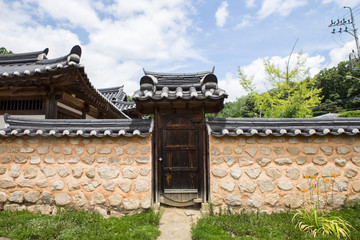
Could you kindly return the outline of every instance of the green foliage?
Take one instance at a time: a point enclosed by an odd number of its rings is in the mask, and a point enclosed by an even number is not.
[[[357,72],[350,72],[348,62],[340,62],[337,66],[329,69],[324,69],[319,72],[315,77],[315,84],[317,88],[321,89],[321,97],[322,95],[321,107],[317,107],[316,110],[320,114],[331,112],[336,112],[344,110],[342,109],[360,108],[360,102],[354,97],[360,95],[360,79],[359,81],[360,74]]]
[[[1,47],[0,48],[0,55],[11,54],[13,54],[13,52],[9,50],[5,49],[7,48]]]
[[[79,239],[155,239],[161,234],[157,228],[160,219],[160,215],[155,213],[151,210],[147,213],[144,212],[130,216],[125,216],[120,219],[113,217],[105,219],[100,215],[83,211],[71,210],[59,210],[55,216],[36,214],[32,214],[27,211],[16,212],[0,211],[0,236],[10,237],[12,239],[62,239],[66,240]]]
[[[350,223],[340,217],[330,215],[329,213],[321,214],[318,213],[313,205],[309,211],[305,209],[298,209],[292,218],[292,222],[296,222],[295,227],[310,234],[315,237],[319,235],[333,235],[339,238],[343,237],[348,239],[350,236],[350,230],[352,227]]]
[[[277,66],[268,59],[264,60],[264,67],[267,75],[267,79],[271,85],[272,89],[262,94],[258,93],[252,84],[253,77],[250,78],[244,74],[242,70],[239,67],[239,75],[240,83],[245,90],[249,92],[254,99],[255,103],[255,109],[259,111],[264,117],[271,118],[303,118],[312,117],[312,108],[318,105],[321,101],[320,90],[315,87],[314,80],[308,76],[308,70],[305,66],[306,58],[300,53],[297,58],[297,62],[292,70],[287,63],[286,70],[283,72],[279,66]]]
[[[223,109],[217,116],[218,117],[239,118],[250,118],[257,117],[258,113],[255,109],[255,105],[254,107],[255,102],[254,98],[250,95],[249,95],[238,98],[235,102],[228,102],[224,104],[224,108]]]
[[[211,215],[198,220],[196,224],[192,226],[192,235],[193,239],[200,240],[241,239],[262,239],[266,240],[281,239],[303,240],[312,239],[337,239],[337,236],[325,235],[317,235],[316,238],[306,232],[294,227],[292,220],[294,213],[289,212],[266,214],[256,214],[241,212],[241,213],[231,215],[227,214],[219,216]],[[327,214],[330,220],[334,217],[341,217],[350,223],[354,228],[350,229],[349,235],[351,239],[360,239],[360,207],[358,206],[354,208],[343,209],[338,211],[333,211]]]
[[[338,117],[360,117],[360,110],[357,110],[353,111],[349,111],[341,113]]]

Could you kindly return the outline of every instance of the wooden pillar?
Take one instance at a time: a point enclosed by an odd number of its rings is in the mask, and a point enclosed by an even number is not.
[[[51,87],[47,88],[46,89],[46,101],[45,118],[48,119],[57,119],[57,103],[54,91],[55,90]]]
[[[82,110],[82,119],[86,119],[86,115],[89,111],[89,105],[86,103],[84,103],[84,108]]]

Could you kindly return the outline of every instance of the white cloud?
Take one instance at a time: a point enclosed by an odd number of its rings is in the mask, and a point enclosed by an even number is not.
[[[250,7],[248,8],[252,7],[255,7],[255,0],[245,0],[245,3],[246,7]]]
[[[216,22],[217,26],[222,27],[225,25],[228,15],[228,11],[227,9],[228,5],[227,1],[223,1],[217,10],[215,14],[216,20]]]
[[[322,0],[322,3],[326,4],[331,3],[335,3],[339,5],[339,7],[347,6],[352,7],[353,7],[360,3],[360,0]]]
[[[285,17],[289,15],[293,10],[299,7],[304,6],[307,2],[307,0],[264,0],[261,8],[258,12],[257,15],[259,19],[263,19],[271,15],[272,14],[278,14],[281,16]]]
[[[249,15],[244,15],[243,17],[242,15],[242,20],[238,25],[237,23],[236,29],[246,27],[251,26],[254,21],[254,18]]]
[[[193,41],[188,33],[193,24],[190,15],[195,12],[187,0],[135,0],[129,1],[115,0],[109,5],[105,1],[89,0],[70,1],[22,0],[11,2],[0,0],[0,7],[3,12],[0,16],[0,21],[7,24],[0,24],[0,31],[7,34],[0,35],[1,46],[18,53],[40,50],[49,47],[49,58],[55,58],[67,54],[73,45],[80,44],[83,49],[83,53],[81,61],[92,83],[99,88],[124,85],[128,94],[132,94],[138,87],[138,82],[143,73],[142,67],[149,69],[173,69],[179,65],[183,64],[184,60],[195,59],[199,61],[206,61],[193,46]],[[80,39],[84,38],[89,39],[84,43],[80,43]],[[81,34],[78,29],[84,29]]]
[[[328,67],[332,67],[337,65],[339,62],[348,60],[349,58],[349,53],[353,52],[352,51],[352,50],[356,50],[355,42],[354,41],[350,41],[346,43],[345,44],[343,47],[339,48],[333,48],[329,53],[330,59],[330,63]]]
[[[253,84],[256,86],[257,91],[264,92],[271,89],[271,85],[267,82],[266,77],[266,73],[264,69],[264,62],[265,58],[257,58],[248,65],[245,66],[241,66],[241,68],[247,76],[254,76]],[[226,90],[229,96],[228,101],[235,101],[239,97],[243,96],[247,94],[244,89],[240,85],[238,77],[237,79],[237,74],[231,73],[227,73],[224,79],[219,79],[219,86],[225,90]],[[304,54],[303,57],[306,57],[306,67],[309,68],[309,73],[311,77],[317,74],[322,68],[325,61],[325,57],[319,55],[311,57],[307,54]],[[288,56],[284,57],[278,56],[274,56],[270,58],[271,62],[278,66],[284,71],[285,69],[286,63],[288,60]],[[292,54],[290,62],[290,69],[293,67],[299,54]]]

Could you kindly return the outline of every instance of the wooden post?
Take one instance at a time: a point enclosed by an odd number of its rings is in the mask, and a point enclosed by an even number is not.
[[[45,118],[48,119],[57,119],[57,103],[53,87],[48,87],[44,90],[46,90],[46,101]]]

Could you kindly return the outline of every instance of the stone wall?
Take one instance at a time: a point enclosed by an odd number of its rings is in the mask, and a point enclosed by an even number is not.
[[[16,137],[0,138],[0,208],[13,210],[26,208],[33,212],[40,211],[44,213],[52,213],[56,205],[93,210],[105,215],[112,215],[117,216],[126,212],[137,211],[151,206],[151,136],[144,138],[136,136],[130,138],[126,137],[120,137],[116,138],[108,137],[101,138],[93,137],[88,138],[80,137],[73,138],[69,137],[24,137]]]
[[[360,142],[360,137],[343,135],[337,136],[328,135],[323,137],[274,137],[270,136],[264,137],[255,136],[251,137],[219,137],[210,136],[210,200],[217,211],[221,207],[236,211],[242,208],[253,210],[274,211],[282,211],[289,208],[297,208],[301,206],[309,206],[309,203],[314,203],[321,208],[341,207],[347,201],[360,201]]]

